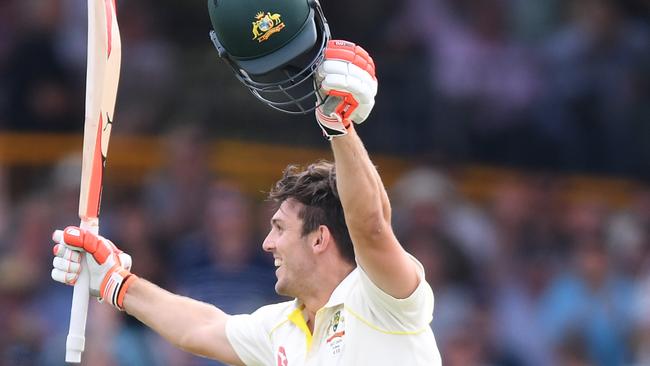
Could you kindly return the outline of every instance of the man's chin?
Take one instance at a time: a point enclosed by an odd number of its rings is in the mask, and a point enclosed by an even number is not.
[[[277,281],[275,287],[275,291],[278,295],[282,296],[285,296],[292,297],[291,293],[288,290],[284,284],[282,284],[278,279],[278,283]]]
[[[282,285],[280,284],[279,280],[278,280],[275,285],[275,292],[279,295],[285,296],[284,295],[284,289]]]

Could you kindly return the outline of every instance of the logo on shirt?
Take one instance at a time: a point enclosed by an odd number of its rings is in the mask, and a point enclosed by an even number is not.
[[[345,317],[341,314],[341,310],[337,310],[330,321],[327,332],[326,344],[328,345],[333,355],[337,355],[342,353],[344,342],[343,344],[343,340],[345,333]]]
[[[285,348],[282,346],[280,346],[277,353],[277,366],[288,366],[288,359],[286,355]]]

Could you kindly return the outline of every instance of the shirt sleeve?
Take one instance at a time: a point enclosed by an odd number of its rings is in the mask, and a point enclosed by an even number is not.
[[[386,293],[373,283],[363,269],[359,265],[359,276],[360,290],[354,306],[362,312],[366,321],[387,332],[406,333],[417,333],[427,328],[432,319],[434,303],[433,291],[425,279],[424,269],[420,262],[412,256],[408,255],[416,264],[420,281],[417,287],[411,295],[404,299],[398,299]]]
[[[230,317],[226,324],[226,333],[228,340],[239,357],[247,366],[264,366],[273,364],[273,357],[272,346],[269,333],[264,320],[269,319],[271,315],[269,307],[263,307],[251,314],[235,315]]]

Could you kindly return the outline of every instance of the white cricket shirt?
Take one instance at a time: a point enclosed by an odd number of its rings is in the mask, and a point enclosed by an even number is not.
[[[433,292],[424,278],[424,271],[421,264],[413,258],[419,268],[420,284],[411,296],[405,299],[396,299],[379,289],[359,266],[336,287],[326,305],[316,313],[313,336],[309,331],[302,310],[304,306],[296,300],[261,307],[252,314],[231,316],[226,325],[226,334],[232,346],[242,361],[249,366],[400,366],[441,366],[441,359],[430,325],[434,303]]]

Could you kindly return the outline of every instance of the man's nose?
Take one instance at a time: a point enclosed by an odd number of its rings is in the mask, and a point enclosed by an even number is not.
[[[274,242],[271,237],[270,233],[269,233],[264,240],[262,244],[262,247],[264,251],[269,252],[275,247]]]

